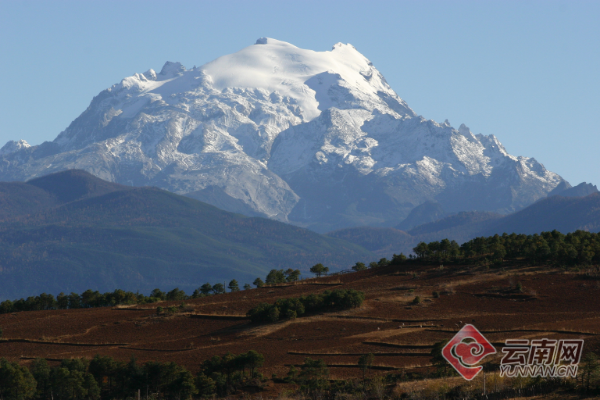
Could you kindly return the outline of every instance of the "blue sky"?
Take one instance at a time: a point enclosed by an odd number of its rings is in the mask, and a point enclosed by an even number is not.
[[[379,69],[393,88],[417,113],[440,122],[448,119],[455,128],[464,122],[474,133],[495,134],[511,154],[534,157],[549,169],[560,174],[574,185],[582,181],[600,184],[600,130],[597,121],[600,109],[600,1],[310,1],[80,1],[24,1],[0,0],[0,146],[9,140],[25,139],[33,145],[53,139],[88,106],[93,96],[125,77],[152,68],[159,71],[165,61],[181,61],[188,69],[253,44],[258,37],[267,36],[319,51],[329,50],[335,42],[351,43]]]

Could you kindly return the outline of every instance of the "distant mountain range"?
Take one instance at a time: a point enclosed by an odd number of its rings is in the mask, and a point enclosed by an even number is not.
[[[320,232],[355,226],[396,226],[406,220],[411,210],[434,201],[447,213],[475,210],[505,214],[517,211],[556,191],[570,188],[569,183],[534,159],[510,155],[496,137],[473,133],[464,124],[455,129],[448,121],[440,123],[418,116],[394,91],[370,61],[349,44],[337,43],[331,51],[317,52],[270,38],[261,38],[253,45],[190,70],[177,63],[167,62],[158,74],[153,69],[128,77],[97,95],[86,110],[52,141],[33,147],[23,140],[8,142],[0,151],[0,180],[24,181],[67,169],[83,169],[107,181],[136,186],[152,185],[213,204],[224,210],[288,222]],[[401,227],[408,229],[427,221],[416,218]]]
[[[364,247],[382,257],[388,257],[395,253],[403,252],[407,254],[421,241],[429,242],[446,238],[462,243],[478,236],[492,236],[496,234],[511,233],[531,234],[555,230],[565,233],[581,230],[600,232],[600,194],[594,186],[585,183],[574,188],[569,188],[559,194],[554,194],[531,205],[522,210],[505,216],[489,212],[461,212],[413,227],[405,232],[395,228],[383,228],[361,227],[339,230],[328,233],[329,236],[343,239]],[[439,205],[430,204],[415,210],[413,221],[419,216],[421,220],[430,218],[424,210],[430,210],[432,216],[440,213]],[[578,192],[586,196],[577,197]]]
[[[104,181],[80,170],[68,170],[25,182],[0,182],[0,300],[43,293],[81,292],[89,288],[102,291],[111,291],[117,288],[147,293],[157,287],[166,290],[178,287],[189,292],[206,282],[215,283],[236,279],[242,284],[266,275],[270,269],[299,268],[306,276],[311,265],[322,262],[333,271],[349,267],[358,261],[368,262],[400,252],[409,253],[418,242],[449,238],[461,243],[474,237],[514,232],[527,234],[556,229],[564,233],[580,229],[600,232],[600,193],[595,192],[584,197],[567,197],[552,195],[518,212],[505,216],[490,212],[459,212],[403,231],[395,228],[357,227],[334,231],[326,235],[273,220],[231,213],[199,201],[152,187],[131,187]],[[414,211],[414,217],[430,218],[441,210],[437,204],[429,204]],[[583,193],[595,189],[585,186]]]
[[[216,283],[236,279],[242,284],[266,275],[270,269],[299,268],[306,276],[311,265],[322,263],[334,270],[348,267],[358,260],[374,260],[375,255],[361,247],[339,239],[321,235],[309,230],[263,218],[251,218],[221,210],[196,200],[151,187],[133,188],[104,181],[85,172],[69,170],[25,182],[0,182],[0,300],[47,293],[81,292],[87,289],[111,291],[117,288],[148,293],[156,287],[166,291],[175,287],[191,292],[205,282]]]

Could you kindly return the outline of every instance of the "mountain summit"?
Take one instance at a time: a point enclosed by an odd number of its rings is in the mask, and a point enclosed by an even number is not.
[[[464,124],[455,130],[447,121],[440,124],[417,115],[392,89],[370,61],[349,44],[337,43],[331,51],[317,52],[270,38],[260,38],[251,46],[189,70],[179,63],[167,62],[158,74],[153,69],[126,78],[96,96],[88,108],[53,141],[30,147],[26,142],[10,142],[0,150],[0,180],[25,180],[67,169],[83,169],[105,180],[133,186],[152,185],[205,201],[227,210],[286,221],[321,231],[359,225],[396,226],[413,208],[427,201],[437,201],[446,211],[481,210],[505,213],[520,209],[545,196],[560,184],[569,185],[559,176],[532,158],[510,156],[495,136],[474,135]]]

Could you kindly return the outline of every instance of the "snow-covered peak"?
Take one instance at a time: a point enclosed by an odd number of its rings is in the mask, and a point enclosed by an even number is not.
[[[532,158],[511,156],[495,136],[474,135],[464,123],[457,130],[447,121],[438,123],[416,115],[388,84],[371,62],[350,44],[336,43],[330,51],[312,51],[273,38],[259,38],[254,44],[201,66],[187,69],[179,62],[167,62],[157,74],[153,69],[130,76],[95,97],[90,105],[54,142],[34,151],[24,141],[8,143],[0,152],[0,176],[10,180],[25,179],[68,168],[84,169],[103,178],[134,185],[154,185],[202,200],[232,211],[319,226],[323,231],[359,223],[395,225],[422,202],[434,200],[444,205],[447,211],[486,210],[501,212],[514,211],[544,196],[564,180]]]
[[[18,151],[24,149],[31,147],[32,146],[25,141],[26,140],[13,141],[11,140],[6,143],[0,150],[0,155],[7,155]]]
[[[287,42],[282,41],[275,39],[267,37],[262,37],[258,39],[257,39],[255,43],[255,45],[276,45],[291,46],[295,48],[297,48],[297,47]]]
[[[332,86],[343,86],[357,98],[367,104],[367,98],[376,98],[381,93],[393,97],[398,97],[367,58],[350,45],[336,44],[332,51],[319,52],[299,48],[289,43],[270,38],[259,38],[255,45],[247,47],[235,53],[221,57],[200,67],[211,78],[215,89],[222,90],[228,88],[259,89],[293,99],[300,105],[306,121],[317,117],[324,108],[318,100],[328,98],[328,93]]]

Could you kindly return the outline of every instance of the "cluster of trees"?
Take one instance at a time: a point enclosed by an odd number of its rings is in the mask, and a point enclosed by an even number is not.
[[[501,261],[507,258],[527,258],[535,264],[548,263],[567,265],[587,264],[600,262],[600,234],[581,231],[563,234],[555,230],[532,235],[518,234],[505,234],[486,237],[478,237],[459,246],[456,242],[445,239],[439,242],[419,243],[413,250],[417,258],[431,261],[435,260],[440,261],[465,257],[490,255],[492,259]]]
[[[73,292],[67,295],[61,292],[56,298],[51,294],[41,293],[43,294],[13,301],[7,299],[0,304],[0,313],[6,313],[24,311],[33,311],[63,309],[70,309],[100,307],[112,306],[124,304],[141,304],[150,303],[163,300],[162,298],[154,297],[154,292],[149,297],[139,293],[135,293],[118,289],[113,292],[102,293],[88,289],[80,295]],[[169,292],[169,296],[174,292]]]
[[[149,296],[136,292],[136,293],[119,289],[112,292],[101,293],[89,289],[80,294],[74,293],[66,294],[61,292],[58,296],[44,293],[38,296],[32,296],[13,301],[7,300],[0,303],[0,314],[24,311],[34,311],[64,309],[72,309],[102,307],[107,307],[119,305],[145,304],[163,301],[180,301],[207,296],[213,294],[221,294],[226,292],[224,284],[218,283],[213,285],[207,283],[194,291],[190,297],[185,291],[175,288],[169,292],[164,292],[157,288],[152,291]],[[235,279],[230,281],[228,287],[230,291],[240,291],[238,283]],[[243,288],[250,289],[250,285],[246,284]]]
[[[139,391],[146,396],[153,395],[160,398],[181,400],[190,398],[195,395],[205,397],[228,394],[238,384],[245,380],[263,377],[255,371],[264,364],[264,356],[252,350],[246,353],[235,355],[229,353],[221,357],[216,356],[204,362],[201,371],[195,376],[185,368],[172,362],[168,363],[150,362],[140,365],[133,356],[129,363],[115,361],[112,357],[96,355],[92,360],[84,359],[65,359],[58,366],[50,367],[45,359],[35,359],[30,368],[0,358],[0,398],[10,400],[41,399],[65,400],[86,399],[91,400],[135,397]]]
[[[126,291],[118,289],[112,292],[101,293],[89,289],[80,294],[73,292],[69,294],[61,293],[57,296],[44,293],[38,296],[33,296],[12,301],[6,300],[0,303],[0,314],[24,311],[32,311],[105,307],[120,305],[147,304],[162,301],[179,301],[226,293],[228,288],[230,292],[241,291],[238,281],[234,279],[228,283],[227,287],[222,283],[211,284],[207,282],[194,291],[191,296],[184,291],[176,288],[168,292],[164,292],[157,288],[152,291],[149,296],[136,292]],[[253,284],[258,288],[265,286],[298,281],[301,275],[300,269],[279,270],[274,269],[269,272],[264,282],[261,278],[256,278]],[[394,255],[393,259],[388,261],[385,257],[376,262],[372,262],[367,266],[360,261],[351,268],[356,271],[390,265],[398,265],[406,261],[404,254]],[[329,268],[319,263],[310,268],[311,272],[315,273],[318,277],[329,272]],[[243,286],[244,291],[251,289],[251,285],[247,283]]]
[[[214,394],[225,395],[235,391],[236,387],[249,380],[258,380],[262,379],[262,375],[257,373],[257,368],[263,366],[265,360],[263,355],[253,350],[251,350],[246,353],[236,354],[228,353],[221,357],[215,356],[210,359],[203,362],[201,370],[195,379],[200,396],[209,396]]]
[[[354,266],[351,267],[353,271],[359,271],[392,265],[401,265],[407,261],[407,257],[402,253],[398,254],[394,254],[392,260],[388,260],[387,258],[382,258],[378,261],[371,262],[367,265],[361,262],[357,262]]]
[[[341,310],[360,307],[365,299],[364,293],[353,289],[337,289],[332,291],[326,291],[320,294],[312,294],[296,298],[292,298],[278,299],[274,304],[262,303],[247,312],[247,316],[254,322],[274,322],[280,319],[293,319],[307,313],[311,313],[324,311]]]
[[[281,270],[273,269],[269,272],[264,281],[259,277],[255,279],[253,283],[257,288],[263,287],[265,285],[272,285],[284,283],[294,282],[300,279],[301,272],[297,269],[292,269],[290,268],[286,270],[280,269]]]
[[[299,366],[301,370],[296,369],[294,365],[290,367],[289,371],[284,379],[285,382],[290,383],[301,384],[301,390],[313,391],[327,388],[329,385],[329,371],[325,362],[321,359],[314,360],[310,358],[305,358],[304,363]]]

